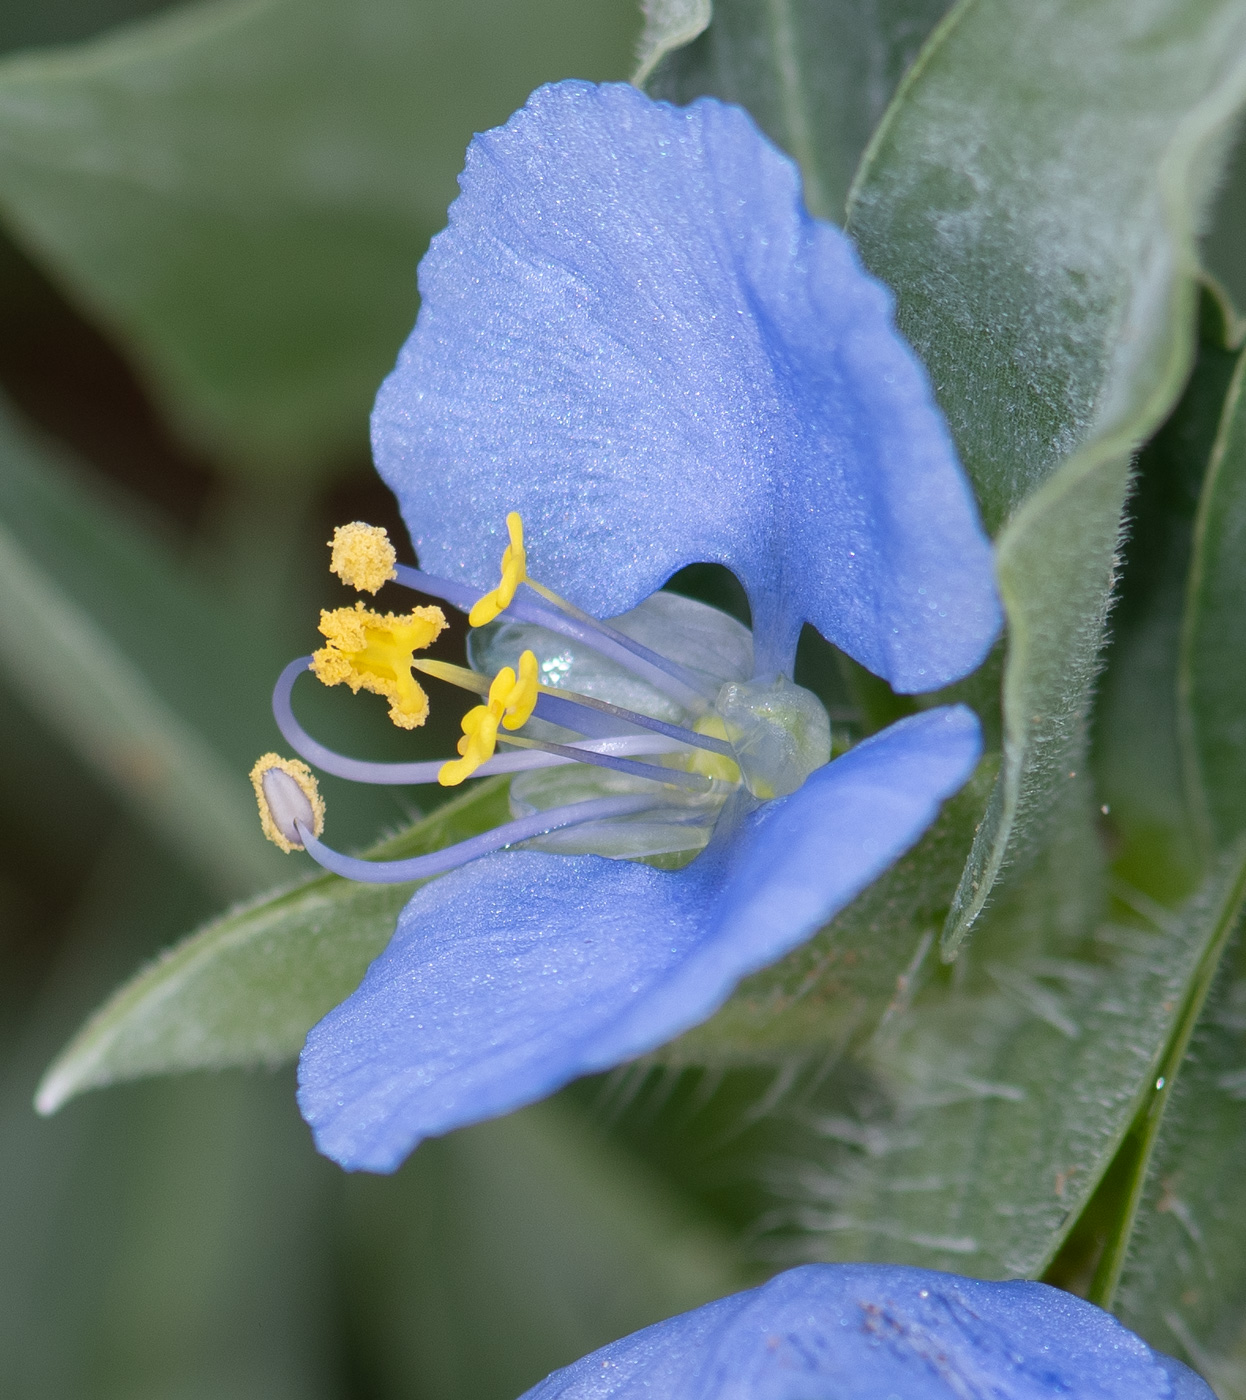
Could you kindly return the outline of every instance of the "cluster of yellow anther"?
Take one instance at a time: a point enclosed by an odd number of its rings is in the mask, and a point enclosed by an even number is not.
[[[353,607],[321,612],[320,629],[328,644],[312,656],[312,671],[325,685],[348,684],[356,694],[362,688],[390,699],[389,716],[395,725],[409,729],[423,725],[430,709],[427,695],[412,674],[413,652],[430,646],[447,624],[440,607],[417,607],[408,615],[381,614],[365,609],[361,601]]]
[[[335,528],[331,546],[331,571],[349,586],[374,594],[388,581],[395,577],[396,552],[384,528],[372,526],[361,522],[353,522]]]
[[[522,520],[518,512],[511,511],[505,518],[510,542],[504,550],[501,563],[501,579],[497,587],[479,599],[469,613],[469,624],[473,627],[480,627],[492,621],[509,606],[519,585],[527,579]]]
[[[439,770],[438,781],[443,786],[457,786],[493,755],[497,740],[499,724],[507,730],[518,730],[531,716],[538,697],[538,664],[534,653],[526,649],[519,658],[519,675],[509,666],[500,670],[491,683],[486,703],[472,708],[462,719],[463,734],[458,743],[459,759],[447,761]]]

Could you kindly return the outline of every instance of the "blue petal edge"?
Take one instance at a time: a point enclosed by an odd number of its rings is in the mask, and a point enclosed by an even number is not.
[[[932,691],[975,668],[1001,626],[989,544],[923,368],[894,327],[891,293],[864,271],[847,237],[804,212],[798,169],[762,135],[745,110],[705,98],[684,109],[653,101],[629,85],[564,82],[539,89],[506,125],[474,139],[449,221],[420,266],[420,319],[377,398],[372,435],[378,470],[397,495],[424,569],[483,588],[495,582],[507,510],[525,515],[533,574],[600,617],[636,606],[688,562],[717,561],[736,571],[751,597],[760,673],[788,669],[805,620],[900,691]]]
[[[1072,1295],[1034,1281],[989,1282],[901,1265],[808,1265],[780,1274],[762,1287],[725,1298],[654,1325],[588,1355],[528,1391],[525,1400],[773,1400],[963,1400],[970,1396],[1003,1400],[1215,1400],[1211,1388],[1181,1364],[1156,1353],[1108,1313]]]
[[[904,719],[813,774],[796,794],[755,809],[681,872],[664,872],[633,862],[512,851],[485,858],[422,887],[407,905],[390,946],[371,966],[359,989],[311,1030],[300,1061],[300,1105],[322,1151],[349,1169],[393,1171],[421,1139],[537,1100],[579,1075],[609,1067],[660,1045],[713,1013],[743,976],[774,961],[813,934],[915,841],[972,771],[980,752],[980,726],[971,711],[957,705]]]

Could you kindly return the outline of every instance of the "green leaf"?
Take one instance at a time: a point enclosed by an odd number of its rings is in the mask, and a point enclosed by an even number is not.
[[[1197,985],[1216,955],[1242,901],[1241,868],[1217,872],[1177,916],[1124,888],[1115,915],[1088,941],[1076,929],[1082,917],[1066,919],[1042,904],[1086,841],[1072,829],[1008,895],[987,917],[971,949],[918,996],[910,1012],[874,1041],[842,1080],[856,1089],[852,1101],[805,1117],[813,1126],[787,1204],[801,1230],[793,1249],[815,1258],[894,1260],[988,1277],[1038,1277],[1047,1267],[1090,1199],[1143,1105],[1148,1104]]]
[[[1171,905],[1192,891],[1204,862],[1189,806],[1178,715],[1179,652],[1196,513],[1236,359],[1226,343],[1226,310],[1209,288],[1203,297],[1203,328],[1196,365],[1182,398],[1167,423],[1140,454],[1120,594],[1113,610],[1106,671],[1098,686],[1093,759],[1096,781],[1113,847],[1115,872],[1152,898]]]
[[[948,6],[946,0],[732,0],[714,0],[712,21],[699,38],[636,75],[639,83],[650,70],[652,94],[683,104],[704,93],[746,106],[769,136],[798,160],[803,173],[807,206],[820,217],[842,221],[848,192],[859,158],[901,77]]]
[[[394,1178],[356,1177],[348,1181],[350,1302],[384,1394],[428,1396],[430,1400],[511,1400],[555,1368],[642,1327],[750,1283],[738,1255],[658,1178],[610,1147],[563,1102],[554,1101],[426,1143]]]
[[[1209,219],[1201,250],[1204,268],[1226,288],[1238,308],[1246,307],[1246,248],[1242,235],[1246,227],[1246,141],[1239,130],[1235,147],[1228,163],[1224,180]]]
[[[41,1113],[51,1113],[83,1090],[154,1074],[236,1065],[279,1064],[296,1056],[310,1027],[355,989],[368,965],[386,947],[399,912],[417,885],[366,885],[323,874],[225,915],[187,938],[124,986],[93,1016],[47,1070],[35,1100]],[[438,849],[509,819],[506,779],[481,784],[369,853],[380,859],[397,859]]]
[[[1004,766],[945,931],[944,955],[950,956],[980,913],[1005,862],[1024,865],[1068,775],[1084,768],[1086,715],[1112,579],[1131,454],[1171,408],[1190,364],[1194,297],[1194,231],[1208,198],[1225,132],[1246,93],[1246,13],[1232,0],[1168,1],[1141,13],[1130,0],[1009,0],[1008,4],[961,0],[910,71],[865,155],[850,196],[848,224],[869,267],[897,291],[899,324],[926,363],[991,529],[1000,529],[1000,577],[1012,635],[1004,685]]]
[[[637,51],[637,68],[631,79],[634,84],[641,87],[666,55],[690,42],[703,32],[710,22],[713,9],[712,0],[641,0],[644,24]]]
[[[1076,460],[1024,504],[997,541],[997,578],[1009,621],[1009,647],[1002,692],[1005,727],[1002,767],[973,843],[942,933],[942,955],[950,961],[986,905],[1007,859],[1032,858],[1058,823],[1069,819],[1065,796],[1084,775],[1089,711],[1115,566],[1115,550],[1128,483],[1129,457],[1118,451]]]
[[[1139,1109],[1113,1164],[1117,1194],[1116,1207],[1087,1296],[1105,1309],[1112,1305],[1136,1221],[1138,1207],[1168,1099],[1186,1060],[1191,1039],[1218,971],[1226,947],[1239,922],[1246,891],[1246,850],[1240,848],[1221,860],[1205,884],[1197,909],[1203,928],[1203,943],[1182,998],[1178,1015],[1157,1065],[1157,1074]]]
[[[568,76],[607,78],[625,73],[636,18],[628,6],[602,0],[492,0],[487,5],[447,6],[427,0],[231,0],[177,10],[74,49],[14,57],[0,67],[0,212],[27,249],[125,342],[175,423],[192,439],[231,464],[265,474],[325,465],[364,450],[370,400],[415,317],[415,265],[430,235],[443,224],[470,135],[504,120],[541,81]]]
[[[1239,939],[1202,1014],[1164,1116],[1115,1307],[1123,1321],[1157,1347],[1188,1360],[1213,1384],[1221,1400],[1246,1400],[1246,1195],[1241,1167],[1246,1147],[1246,1081],[1241,1033],[1246,1027],[1246,959]]]
[[[1179,1005],[1179,1012],[1156,1064],[1154,1080],[1145,1085],[1133,1120],[1095,1191],[1044,1276],[1045,1280],[1071,1290],[1106,1308],[1111,1308],[1132,1239],[1140,1202],[1170,1096],[1187,1061],[1188,1049],[1228,942],[1238,924],[1246,889],[1246,847],[1240,846],[1217,862],[1189,907],[1207,930],[1203,945]],[[1161,906],[1149,905],[1159,927],[1166,921]],[[1134,901],[1145,907],[1145,897],[1133,892]]]
[[[1204,838],[1217,847],[1234,840],[1246,827],[1246,713],[1246,627],[1242,606],[1246,591],[1246,367],[1246,354],[1242,356],[1234,373],[1198,514],[1181,651],[1181,686],[1190,805]]]
[[[166,544],[21,428],[0,403],[0,587],[6,602],[0,613],[0,665],[14,690],[169,844],[222,895],[236,898],[273,879],[280,866],[258,835],[245,769],[232,770],[217,747],[222,713],[250,698],[263,719],[265,685],[251,691],[237,680],[248,648],[236,629],[184,580]],[[232,655],[237,671],[222,671],[221,660]],[[199,722],[211,722],[218,731],[210,740]]]

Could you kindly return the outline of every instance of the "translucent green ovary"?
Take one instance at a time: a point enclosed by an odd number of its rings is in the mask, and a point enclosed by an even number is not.
[[[524,648],[536,653],[542,685],[593,698],[729,740],[738,763],[701,754],[659,756],[651,761],[704,772],[715,779],[711,792],[699,795],[671,787],[664,790],[662,807],[630,817],[554,832],[526,843],[531,848],[567,854],[596,854],[618,858],[659,858],[664,866],[690,859],[705,846],[727,799],[743,788],[760,800],[789,794],[830,757],[830,724],[823,706],[812,694],[782,676],[752,680],[752,633],[735,619],[707,605],[672,593],[657,592],[632,611],[610,620],[616,630],[705,677],[718,699],[697,715],[614,662],[541,627],[502,619],[472,632],[468,642],[471,665],[487,675],[514,664]],[[515,818],[603,796],[653,792],[652,781],[611,770],[578,765],[523,772],[511,784],[511,809]],[[562,743],[576,737],[567,730],[534,718],[522,732]],[[619,724],[617,732],[640,732]]]

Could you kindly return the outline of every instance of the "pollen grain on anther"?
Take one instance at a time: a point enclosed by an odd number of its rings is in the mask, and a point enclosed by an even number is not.
[[[427,719],[429,708],[427,695],[412,675],[413,653],[432,644],[447,624],[442,610],[436,606],[417,607],[407,615],[380,614],[367,609],[359,601],[354,607],[322,611],[319,628],[328,644],[313,654],[311,670],[326,685],[348,684],[355,694],[361,689],[382,695],[390,701],[389,717],[396,726],[408,729],[419,727]]]
[[[333,537],[329,544],[332,551],[330,569],[346,584],[358,590],[374,594],[388,581],[395,578],[397,555],[385,529],[357,521],[335,528]]]

